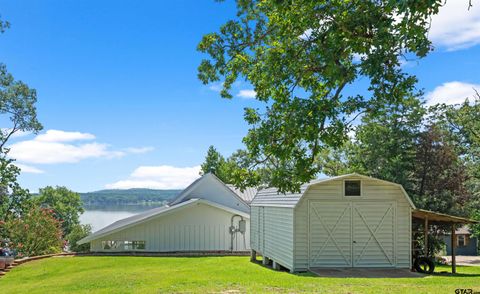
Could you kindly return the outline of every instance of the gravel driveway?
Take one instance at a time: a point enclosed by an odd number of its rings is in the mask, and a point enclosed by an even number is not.
[[[456,264],[459,265],[476,266],[480,266],[480,256],[456,256]],[[444,257],[450,265],[451,263],[451,256],[444,256]]]

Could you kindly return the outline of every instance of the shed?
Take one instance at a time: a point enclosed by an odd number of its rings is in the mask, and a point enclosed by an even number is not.
[[[251,240],[252,256],[259,252],[264,258],[264,263],[272,259],[274,267],[283,266],[292,272],[305,271],[311,268],[342,267],[411,268],[411,213],[414,205],[401,185],[357,174],[349,174],[341,176],[312,181],[302,185],[298,193],[279,194],[277,188],[270,188],[259,191],[251,203]]]

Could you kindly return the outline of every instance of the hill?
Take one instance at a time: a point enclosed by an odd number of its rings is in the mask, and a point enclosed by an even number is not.
[[[151,204],[162,204],[169,201],[179,194],[183,190],[166,190],[144,189],[134,188],[136,189],[128,189],[124,190],[116,189],[110,189],[84,193],[80,193],[81,198],[85,205],[128,205]]]

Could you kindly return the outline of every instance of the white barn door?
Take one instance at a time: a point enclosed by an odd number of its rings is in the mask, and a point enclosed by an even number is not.
[[[353,207],[352,211],[353,215],[353,267],[393,267],[396,265],[395,258],[395,207],[393,202],[360,202],[358,203],[353,203]]]
[[[351,235],[351,207],[350,203],[343,202],[325,202],[309,201],[309,267],[348,267],[352,266],[352,255],[351,246],[352,242]]]
[[[309,201],[309,267],[395,267],[395,205],[391,202],[373,202],[369,201],[355,202],[337,201],[339,202]]]

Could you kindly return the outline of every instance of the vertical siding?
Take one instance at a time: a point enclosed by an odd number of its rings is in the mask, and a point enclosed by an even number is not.
[[[403,268],[409,268],[411,263],[410,252],[410,241],[411,207],[398,186],[380,182],[373,180],[366,180],[362,179],[362,197],[343,197],[343,180],[330,181],[325,183],[320,183],[310,187],[295,208],[295,223],[294,266],[295,270],[300,271],[308,269],[309,263],[309,234],[308,229],[309,223],[308,200],[321,201],[337,201],[344,202],[357,201],[361,202],[367,200],[375,202],[387,202],[394,203],[395,209],[392,216],[394,220],[392,226],[395,237],[393,247],[396,267]],[[369,214],[368,209],[365,213]]]
[[[91,242],[91,251],[103,251],[102,244],[102,240],[117,240],[121,241],[128,240],[133,241],[138,240],[142,240],[146,241],[146,247],[145,251],[156,252],[191,251],[197,251],[230,250],[231,240],[229,229],[232,214],[223,210],[203,204],[202,203],[168,215],[158,217],[147,222],[136,225],[98,239]],[[234,251],[244,251],[250,249],[250,222],[247,218],[247,230],[244,236],[238,232],[234,240],[233,247]],[[235,220],[235,224],[238,224],[238,216]]]
[[[269,207],[255,206],[251,208],[251,244],[252,248],[264,256],[273,260],[286,268],[293,269],[293,208]]]

